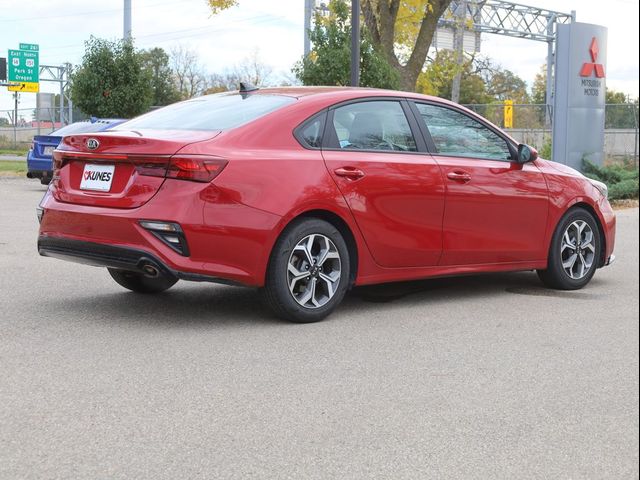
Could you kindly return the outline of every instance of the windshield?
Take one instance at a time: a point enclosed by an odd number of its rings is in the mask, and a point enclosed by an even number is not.
[[[223,130],[236,127],[254,120],[288,104],[295,102],[295,98],[279,95],[245,95],[225,93],[200,97],[168,106],[151,112],[120,125],[112,130],[162,129],[177,130]]]

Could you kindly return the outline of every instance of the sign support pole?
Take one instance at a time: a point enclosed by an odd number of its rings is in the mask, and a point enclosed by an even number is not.
[[[14,130],[13,128],[14,137],[13,148],[16,149],[17,147],[17,138],[18,116],[18,92],[14,92]]]
[[[351,76],[350,81],[352,87],[358,87],[360,80],[360,0],[352,0],[351,21]]]

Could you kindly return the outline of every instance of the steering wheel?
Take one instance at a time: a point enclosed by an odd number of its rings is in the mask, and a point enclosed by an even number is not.
[[[390,150],[394,151],[397,150],[394,145],[390,142],[383,140],[384,141],[378,143],[375,147],[374,149],[377,150]]]

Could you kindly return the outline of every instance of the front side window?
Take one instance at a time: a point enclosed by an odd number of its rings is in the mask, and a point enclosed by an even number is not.
[[[416,104],[421,118],[424,122],[433,140],[438,154],[445,155],[507,161],[511,159],[511,153],[506,140],[478,121],[469,116],[450,108],[427,104]]]
[[[417,151],[416,143],[401,105],[396,101],[365,101],[367,102],[354,103],[336,108],[333,115],[333,124],[338,143],[337,147],[343,149],[393,151]]]

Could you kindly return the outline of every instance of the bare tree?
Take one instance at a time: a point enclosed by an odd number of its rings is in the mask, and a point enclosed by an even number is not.
[[[206,78],[198,56],[196,52],[182,45],[179,45],[171,50],[171,66],[175,76],[176,86],[183,98],[191,98],[203,94],[207,86]]]
[[[273,71],[273,68],[261,61],[259,49],[255,48],[249,56],[245,58],[242,62],[234,67],[232,74],[235,77],[251,83],[256,86],[263,86],[267,84]]]
[[[221,73],[214,73],[209,75],[207,79],[207,84],[206,93],[214,93],[232,90],[238,90],[240,82],[248,82],[256,86],[266,86],[271,80],[273,70],[271,66],[262,62],[260,59],[259,50],[257,49],[239,63]]]

